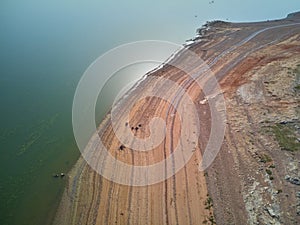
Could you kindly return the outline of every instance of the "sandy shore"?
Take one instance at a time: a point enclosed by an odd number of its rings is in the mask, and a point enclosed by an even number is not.
[[[174,148],[179,142],[181,131],[188,142],[191,142],[193,134],[180,128],[190,126],[190,122],[198,118],[201,125],[198,143],[191,158],[179,172],[175,175],[160,183],[139,187],[121,185],[101,177],[80,158],[69,175],[69,181],[55,219],[54,224],[207,224],[252,224],[267,222],[275,224],[293,224],[297,219],[287,214],[289,210],[287,202],[278,200],[276,196],[260,195],[262,211],[258,212],[248,207],[257,200],[249,197],[253,184],[271,186],[274,190],[282,184],[282,175],[278,170],[278,181],[265,182],[265,169],[261,166],[269,166],[258,162],[256,155],[263,155],[269,148],[255,135],[256,151],[247,150],[250,145],[245,146],[245,140],[249,139],[252,131],[256,133],[262,128],[251,124],[259,124],[259,119],[253,113],[263,112],[263,105],[256,102],[255,109],[243,111],[254,102],[240,101],[239,96],[241,86],[251,82],[257,74],[261,74],[258,83],[262,78],[271,79],[273,64],[284,65],[294,68],[298,61],[300,52],[299,25],[288,25],[299,22],[299,17],[287,20],[256,23],[242,23],[236,24],[219,22],[210,24],[208,29],[204,29],[201,38],[197,38],[187,47],[198,55],[208,64],[218,80],[224,92],[227,108],[227,127],[222,148],[212,166],[206,172],[200,172],[198,168],[209,137],[211,126],[211,121],[209,105],[203,101],[204,97],[202,90],[195,82],[186,82],[189,78],[184,72],[174,67],[167,65],[151,74],[134,89],[124,101],[125,106],[131,102],[138,102],[131,109],[128,127],[123,123],[118,125],[118,129],[123,130],[141,125],[134,135],[142,139],[150,136],[149,123],[152,117],[160,117],[165,119],[167,126],[167,134],[163,142],[150,151],[140,152],[127,148],[123,151],[119,151],[120,142],[113,132],[109,113],[99,128],[99,134],[107,149],[116,159],[132,165],[149,165],[163,160],[171,154]],[[197,112],[185,111],[186,115],[191,120],[180,120],[176,113],[170,113],[170,104],[161,99],[152,97],[137,101],[142,93],[150,93],[154,90],[165,93],[167,98],[171,98],[174,93],[173,89],[164,90],[164,84],[157,77],[171,80],[184,87],[196,106]],[[281,207],[282,213],[278,216],[272,216],[268,207],[275,202]],[[271,156],[274,162],[285,156],[278,152]],[[180,54],[173,60],[184,61],[188,66],[189,61]],[[190,65],[194,71],[200,71],[203,65]],[[121,170],[115,169],[114,176],[124,176]],[[291,110],[298,105],[290,103],[288,106]],[[120,111],[118,120],[123,121],[123,115]],[[275,141],[270,139],[268,143],[275,146]],[[159,139],[161,134],[157,131],[155,138]],[[105,159],[97,163],[106,164]],[[297,201],[294,197],[289,201]],[[245,121],[242,115],[247,115]],[[263,169],[257,172],[257,167]],[[276,169],[272,173],[277,174]],[[240,131],[243,127],[245,132]]]

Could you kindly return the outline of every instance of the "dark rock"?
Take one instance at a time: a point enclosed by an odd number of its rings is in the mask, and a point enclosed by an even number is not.
[[[275,210],[269,207],[266,208],[266,209],[270,216],[274,218],[279,218],[279,214],[278,216],[277,212],[275,212]]]
[[[286,180],[295,185],[300,185],[300,179],[298,178],[293,178],[288,175],[286,175],[285,177],[285,181]]]
[[[287,121],[282,121],[279,123],[284,125],[288,123]]]
[[[287,15],[287,18],[290,19],[300,18],[300,12],[293,12],[295,13],[291,13]]]
[[[296,185],[300,185],[300,180],[297,178],[294,178],[290,179],[290,181],[291,183]]]

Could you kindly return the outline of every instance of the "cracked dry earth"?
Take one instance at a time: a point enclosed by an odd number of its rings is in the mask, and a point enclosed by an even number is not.
[[[296,13],[280,20],[256,23],[237,23],[213,22],[207,24],[198,32],[202,34],[186,47],[200,56],[210,67],[222,89],[226,105],[226,129],[223,144],[216,158],[210,167],[204,172],[197,170],[210,134],[210,109],[199,86],[194,82],[186,82],[189,78],[183,71],[166,64],[160,69],[150,73],[124,100],[124,104],[137,100],[141,92],[164,91],[168,99],[177,94],[171,87],[167,92],[158,77],[169,79],[183,86],[193,100],[197,108],[197,115],[189,111],[185,112],[191,121],[197,116],[200,121],[200,135],[192,157],[178,173],[164,181],[153,185],[138,187],[122,185],[100,177],[81,157],[69,175],[69,181],[55,219],[54,224],[300,224],[300,173],[299,169],[300,157],[300,123],[299,119],[300,87],[300,15]],[[123,130],[141,125],[134,135],[140,138],[150,137],[149,122],[156,115],[166,120],[167,133],[163,143],[146,152],[134,151],[125,146],[124,150],[119,150],[120,142],[114,134],[110,120],[110,114],[104,119],[99,128],[99,134],[109,151],[116,159],[132,165],[149,165],[162,160],[169,156],[178,142],[182,126],[189,126],[189,121],[180,121],[176,113],[169,114],[170,107],[166,101],[153,97],[149,97],[136,103],[131,110],[128,127],[123,123],[117,128]],[[189,65],[189,61],[180,51],[174,59]],[[193,142],[193,133],[186,132],[184,137]],[[190,65],[194,71],[200,71],[203,65]],[[123,176],[122,171],[115,170],[114,176]],[[99,164],[106,164],[105,158],[99,157]],[[86,149],[93,144],[93,136]],[[123,121],[123,116],[121,111],[118,118]],[[160,136],[160,130],[155,135]]]

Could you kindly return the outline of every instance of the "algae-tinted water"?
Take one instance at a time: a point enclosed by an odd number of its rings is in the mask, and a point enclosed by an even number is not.
[[[99,29],[90,32],[91,37],[80,34],[87,31],[83,25],[76,27],[73,21],[69,21],[68,16],[61,14],[59,19],[43,13],[17,7],[19,11],[14,15],[2,15],[6,13],[3,9],[1,16],[5,19],[1,21],[0,50],[0,94],[1,110],[0,125],[0,224],[19,225],[37,225],[50,223],[56,210],[66,183],[66,178],[54,178],[53,174],[62,172],[66,173],[74,164],[80,155],[73,136],[71,119],[72,115],[72,103],[75,90],[80,78],[88,66],[99,56],[110,48],[115,47],[116,43],[108,44],[104,42],[108,37],[103,37]],[[110,84],[105,97],[99,102],[97,110],[97,122],[101,121],[101,116],[108,111],[114,95],[113,93],[128,81],[124,80],[116,85]],[[62,24],[55,24],[53,20],[61,20]],[[38,13],[38,15],[33,15],[29,13]],[[92,37],[93,43],[89,42]]]

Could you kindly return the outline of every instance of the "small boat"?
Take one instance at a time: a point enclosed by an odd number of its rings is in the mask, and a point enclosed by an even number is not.
[[[56,178],[61,177],[61,178],[65,177],[65,174],[63,173],[59,173],[61,174],[53,174],[53,177]]]

